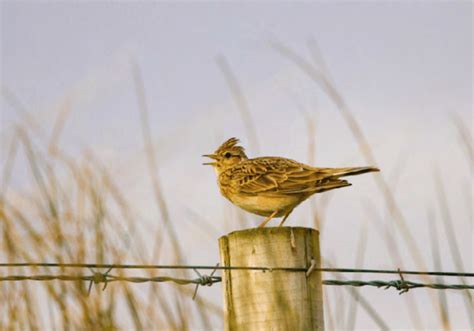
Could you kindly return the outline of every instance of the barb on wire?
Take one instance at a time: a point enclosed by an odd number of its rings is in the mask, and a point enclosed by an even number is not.
[[[97,272],[90,268],[88,269],[93,273],[92,278],[89,283],[88,291],[88,295],[90,295],[91,289],[93,284],[98,284],[103,282],[104,283],[103,290],[102,288],[103,292],[106,288],[108,283],[108,279],[107,277],[109,273],[113,268],[114,267],[110,267],[105,273]]]
[[[402,294],[408,292],[410,288],[409,287],[407,283],[405,281],[402,273],[400,270],[400,268],[397,269],[401,280],[395,281],[397,286],[396,287],[398,291],[399,289],[399,294]],[[389,285],[386,289],[390,287]]]
[[[193,299],[194,301],[197,294],[199,286],[212,286],[212,285],[215,281],[215,279],[219,278],[219,282],[221,280],[220,277],[215,277],[213,276],[217,269],[213,270],[209,276],[207,275],[201,275],[197,269],[193,269],[195,272],[199,277],[197,280],[201,281],[197,283],[196,284],[195,290],[193,295]],[[219,263],[216,263],[216,268],[219,266]]]

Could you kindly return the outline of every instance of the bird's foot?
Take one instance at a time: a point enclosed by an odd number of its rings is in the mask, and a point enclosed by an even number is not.
[[[271,215],[266,218],[258,227],[261,228],[265,227],[265,226],[278,212],[279,211],[274,211]]]

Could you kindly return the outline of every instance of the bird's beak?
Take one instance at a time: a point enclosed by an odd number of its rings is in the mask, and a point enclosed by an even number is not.
[[[218,159],[217,155],[213,154],[206,154],[201,156],[206,157],[213,159],[213,160],[217,160]],[[217,162],[205,162],[207,163],[203,163],[203,165],[211,165],[213,166],[217,164]]]

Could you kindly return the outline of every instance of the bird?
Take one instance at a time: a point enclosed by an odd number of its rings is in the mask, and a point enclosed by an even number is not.
[[[330,168],[317,168],[284,157],[266,157],[248,158],[243,147],[239,145],[239,139],[233,137],[224,142],[214,153],[201,155],[214,161],[202,164],[212,166],[216,172],[218,185],[221,194],[235,205],[251,213],[266,217],[259,227],[264,227],[271,219],[283,217],[279,226],[283,226],[288,217],[297,206],[314,194],[353,185],[340,177],[356,175],[371,172],[379,172],[378,168],[372,166],[360,167]]]

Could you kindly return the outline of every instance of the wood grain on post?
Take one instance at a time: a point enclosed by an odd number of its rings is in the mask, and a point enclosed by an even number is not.
[[[225,330],[324,330],[323,315],[322,286],[321,272],[315,271],[307,277],[305,272],[286,271],[224,270],[223,275],[223,280],[225,319]],[[233,232],[219,239],[221,266],[272,267],[309,268],[313,259],[316,263],[316,268],[320,268],[319,232],[313,229],[298,227],[270,227],[251,229]]]

